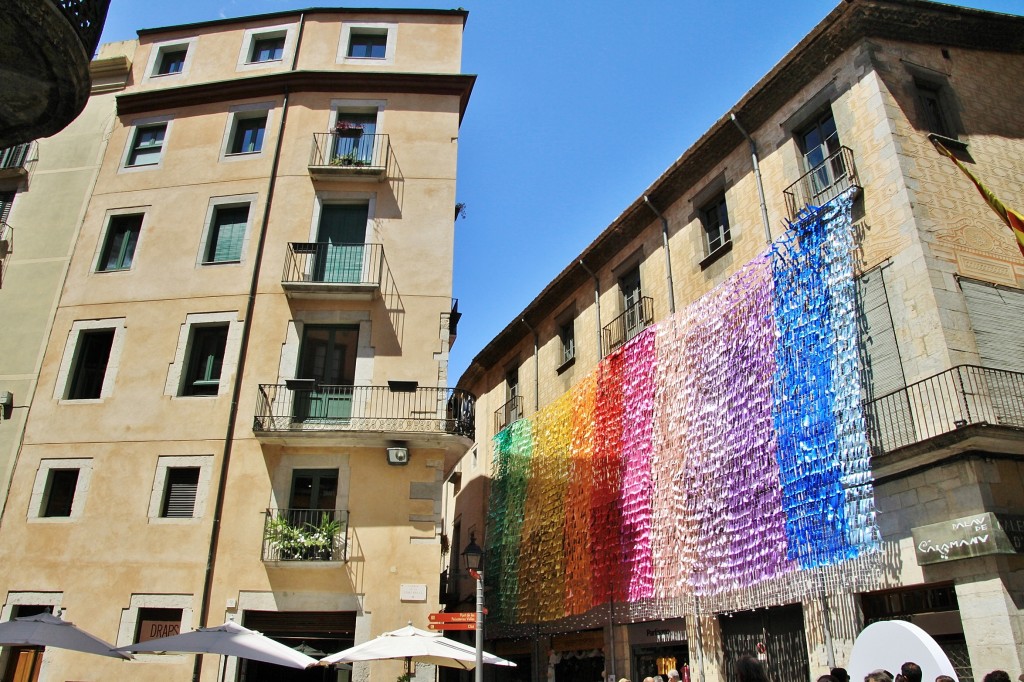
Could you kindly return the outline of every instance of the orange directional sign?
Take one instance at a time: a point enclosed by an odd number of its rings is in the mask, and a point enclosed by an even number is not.
[[[476,626],[474,622],[446,622],[438,623],[432,622],[427,625],[430,630],[475,630]]]
[[[428,620],[432,623],[475,623],[476,619],[476,612],[439,612],[428,614]]]

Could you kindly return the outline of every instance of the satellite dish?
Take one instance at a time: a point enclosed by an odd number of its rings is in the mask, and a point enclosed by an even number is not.
[[[939,675],[947,675],[960,682],[958,677],[949,659],[931,636],[919,627],[909,622],[896,620],[876,622],[866,627],[855,640],[848,666],[851,681],[858,682],[875,670],[884,669],[898,675],[903,662],[915,662],[921,667],[923,680],[933,680]]]

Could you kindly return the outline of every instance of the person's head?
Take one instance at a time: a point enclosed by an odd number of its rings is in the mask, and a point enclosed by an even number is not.
[[[838,667],[836,668],[832,668],[830,672],[831,676],[835,679],[836,682],[850,682],[850,676],[845,668]]]
[[[675,669],[670,669],[667,675],[669,682],[671,682],[674,680],[679,680],[680,676],[679,672]]]
[[[749,655],[745,655],[738,658],[736,662],[736,668],[737,680],[740,682],[768,682],[768,678],[765,669],[759,660]]]
[[[872,672],[865,676],[865,682],[892,682],[894,677],[886,670],[879,669]]]
[[[836,682],[835,678],[830,674],[820,676],[817,680],[817,682]]]
[[[643,682],[654,682],[654,678],[649,676],[644,678]]]
[[[922,682],[922,672],[920,666],[913,662],[908,661],[902,664],[901,669],[901,673],[906,681],[907,682]]]
[[[664,682],[664,678],[660,675],[656,675],[654,678],[654,682]]]
[[[956,682],[953,678],[947,675],[937,675],[935,682]]]
[[[985,675],[983,682],[1011,682],[1009,675],[1006,671],[1000,670],[994,670]]]

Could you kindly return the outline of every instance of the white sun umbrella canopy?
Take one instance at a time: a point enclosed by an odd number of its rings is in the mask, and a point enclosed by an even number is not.
[[[421,630],[410,625],[394,631],[384,633],[374,639],[325,657],[320,661],[321,665],[349,662],[396,659],[409,659],[422,663],[469,670],[475,668],[475,648],[444,637],[437,633]],[[514,663],[488,653],[483,652],[483,662],[487,664],[507,666],[515,666]]]
[[[133,657],[114,649],[113,645],[100,639],[77,627],[72,623],[48,613],[42,613],[0,623],[0,646],[40,646],[61,648],[117,658],[128,659]]]
[[[298,669],[308,668],[317,664],[317,660],[288,646],[270,638],[256,631],[248,629],[230,621],[216,627],[200,628],[194,631],[121,647],[117,651],[164,653],[183,653],[204,654],[209,653],[248,659]]]

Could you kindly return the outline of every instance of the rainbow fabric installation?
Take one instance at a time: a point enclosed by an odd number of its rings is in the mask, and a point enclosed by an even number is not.
[[[737,609],[758,586],[780,581],[813,594],[816,571],[837,567],[877,550],[879,540],[860,391],[850,194],[819,209],[808,210],[767,251],[681,312],[647,329],[605,358],[591,374],[538,413],[512,423],[495,436],[487,537],[487,579],[492,588],[492,616],[505,623],[542,622],[578,615],[606,603],[713,601],[716,595],[730,594]]]

